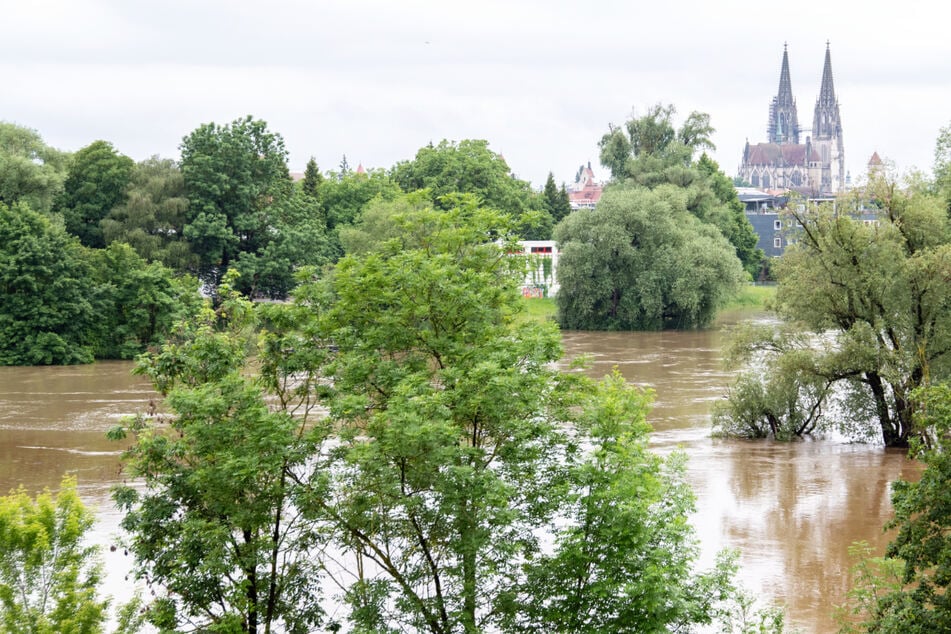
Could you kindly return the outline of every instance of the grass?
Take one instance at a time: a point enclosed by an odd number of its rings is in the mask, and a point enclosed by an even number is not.
[[[527,321],[546,322],[554,319],[556,308],[555,302],[553,298],[523,298],[524,311],[521,315],[521,319]]]
[[[766,302],[775,297],[776,291],[776,285],[755,285],[749,284],[742,287],[737,295],[720,310],[726,310],[740,308],[765,308]]]

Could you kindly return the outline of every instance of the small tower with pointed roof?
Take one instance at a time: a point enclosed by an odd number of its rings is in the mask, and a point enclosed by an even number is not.
[[[825,191],[835,192],[843,189],[845,181],[844,148],[839,104],[835,96],[829,42],[827,42],[820,92],[814,111],[812,134],[812,140],[822,160],[823,168],[820,187]]]
[[[788,47],[784,42],[784,51],[782,60],[779,86],[777,94],[773,99],[770,105],[770,110],[768,130],[768,143],[784,144],[789,143],[798,144],[800,130],[795,99],[792,92],[788,56]]]

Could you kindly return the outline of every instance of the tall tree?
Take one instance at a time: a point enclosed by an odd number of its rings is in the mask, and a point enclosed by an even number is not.
[[[68,155],[46,145],[36,131],[7,122],[0,122],[0,203],[10,206],[20,201],[41,212],[47,212],[51,209],[54,199],[61,192],[66,173]]]
[[[951,289],[945,281],[951,277],[951,228],[942,201],[918,189],[902,191],[894,183],[879,181],[874,186],[881,211],[874,223],[852,216],[842,201],[837,208],[794,207],[789,211],[791,222],[796,225],[796,240],[775,266],[779,283],[775,305],[780,316],[824,341],[813,370],[802,375],[799,381],[833,383],[845,399],[839,418],[876,428],[886,446],[904,447],[923,432],[916,424],[913,391],[927,381],[945,380],[951,371]]]
[[[124,203],[113,208],[100,224],[106,244],[121,242],[131,245],[140,256],[151,262],[160,262],[178,271],[197,271],[197,260],[183,234],[187,216],[189,203],[180,169],[174,161],[154,156],[135,165]]]
[[[559,322],[565,328],[613,330],[704,327],[711,322],[719,306],[735,293],[744,275],[731,246],[717,229],[700,221],[687,210],[683,192],[667,184],[652,191],[636,186],[615,186],[607,190],[595,210],[582,214],[573,214],[557,226],[555,236],[562,249],[558,274],[561,288],[556,298]]]
[[[543,191],[543,195],[545,206],[554,223],[557,223],[569,214],[571,211],[570,201],[564,183],[559,191],[554,181],[553,173],[549,172]]]
[[[756,247],[757,237],[729,180],[720,170],[718,165],[704,153],[695,161],[695,154],[714,147],[711,140],[714,129],[707,114],[695,112],[689,114],[679,129],[674,127],[673,118],[676,111],[673,105],[656,104],[643,116],[634,116],[621,126],[612,125],[600,141],[601,163],[610,169],[615,182],[632,182],[651,189],[666,184],[683,188],[687,196],[687,209],[701,220],[718,228],[733,246],[746,271],[752,275],[759,274],[764,254]]]
[[[324,179],[318,168],[315,158],[312,156],[306,165],[303,179],[301,181],[301,188],[303,192],[315,198],[319,198],[319,192],[320,186]]]
[[[532,324],[518,319],[523,263],[505,253],[512,246],[511,219],[477,205],[472,195],[443,199],[449,210],[421,206],[388,216],[401,229],[340,261],[332,275],[299,287],[295,305],[277,308],[297,314],[299,332],[288,368],[300,368],[297,353],[311,349],[318,357],[330,422],[338,437],[313,494],[301,500],[306,513],[326,522],[338,547],[353,556],[352,578],[343,583],[355,631],[479,632],[548,630],[572,609],[586,615],[575,621],[632,632],[707,621],[717,592],[729,590],[729,565],[720,566],[705,582],[691,571],[696,545],[684,522],[691,500],[678,475],[678,459],[665,462],[646,452],[646,396],[616,377],[600,389],[576,374],[560,373],[552,364],[560,355],[557,332],[551,324]],[[541,531],[558,538],[552,557],[542,557]],[[560,604],[566,588],[581,585],[577,593]],[[603,555],[616,546],[617,559]],[[639,502],[627,497],[639,490]],[[621,507],[626,521],[616,521]]]
[[[91,362],[93,358],[90,333],[95,322],[95,315],[91,299],[94,291],[88,262],[77,240],[46,215],[34,211],[24,204],[17,204],[10,208],[0,203],[0,365],[70,364]]]
[[[134,166],[132,159],[117,152],[109,142],[98,140],[76,152],[72,158],[62,193],[57,200],[56,209],[63,214],[67,231],[78,237],[83,245],[101,249],[106,245],[99,222],[115,207],[125,201],[127,187],[131,180]]]
[[[105,631],[108,602],[99,596],[99,585],[103,576],[97,548],[88,544],[88,533],[94,522],[94,514],[85,508],[78,496],[75,478],[64,478],[59,491],[54,495],[48,490],[31,499],[22,488],[0,499],[0,631],[45,634],[96,634]]]
[[[272,238],[272,218],[275,206],[284,202],[291,193],[292,185],[286,163],[287,153],[281,136],[268,130],[266,122],[248,116],[223,126],[212,123],[202,125],[184,138],[180,147],[182,155],[181,165],[189,206],[184,232],[199,260],[199,273],[203,281],[216,286],[238,255],[244,253],[255,253],[264,248]]]
[[[249,370],[256,319],[252,305],[230,290],[226,280],[220,289],[222,300],[219,312],[207,307],[181,325],[177,337],[141,361],[137,371],[148,375],[165,399],[168,417],[140,417],[109,432],[114,440],[133,433],[135,441],[123,456],[130,474],[141,484],[120,487],[114,497],[125,514],[121,526],[129,533],[129,548],[136,560],[136,574],[152,587],[158,598],[148,606],[147,620],[161,631],[272,632],[306,633],[315,631],[323,620],[319,573],[321,540],[310,534],[310,523],[303,521],[294,501],[295,482],[306,478],[327,429],[315,417],[312,387],[317,379],[298,370],[292,375],[275,375],[268,349],[262,350],[257,366],[260,378],[251,378]]]
[[[526,239],[550,239],[553,220],[540,197],[532,191],[529,183],[515,178],[503,157],[489,149],[487,140],[470,140],[455,143],[444,140],[435,146],[430,145],[420,149],[413,160],[399,163],[392,169],[392,176],[405,193],[425,189],[429,191],[436,205],[441,206],[440,198],[451,193],[469,193],[477,195],[483,205],[503,211],[517,220],[519,234]]]

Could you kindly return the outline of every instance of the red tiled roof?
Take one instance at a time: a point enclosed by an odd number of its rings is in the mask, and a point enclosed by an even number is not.
[[[868,165],[873,166],[878,166],[884,164],[882,160],[876,150],[869,160]]]
[[[603,190],[602,186],[592,184],[588,183],[583,189],[575,191],[569,191],[568,193],[570,202],[592,202],[596,203],[600,198]]]

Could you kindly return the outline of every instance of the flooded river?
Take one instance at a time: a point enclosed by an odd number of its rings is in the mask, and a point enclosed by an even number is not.
[[[919,467],[907,461],[902,452],[832,441],[784,443],[711,440],[709,408],[722,395],[730,377],[720,363],[721,332],[715,329],[698,332],[626,333],[564,333],[566,355],[591,354],[593,376],[602,376],[616,366],[629,381],[655,389],[652,446],[662,453],[680,447],[689,455],[688,476],[698,499],[695,524],[703,546],[702,562],[709,565],[718,549],[729,547],[741,550],[741,579],[747,587],[769,604],[786,605],[791,623],[805,632],[833,632],[836,628],[831,613],[849,586],[847,548],[854,540],[867,540],[881,551],[887,541],[880,528],[890,514],[889,483],[899,477],[913,477]],[[152,396],[147,380],[129,375],[132,363],[110,362],[86,366],[0,369],[0,492],[22,484],[32,491],[57,485],[64,471],[76,474],[82,496],[99,514],[95,540],[105,546],[112,544],[118,516],[109,499],[109,488],[121,479],[117,447],[105,439],[105,431],[124,415],[145,411]],[[105,549],[106,565],[113,572],[106,591],[121,598],[129,592],[121,577],[128,564],[120,552]],[[738,313],[722,318],[721,326],[751,315]]]

